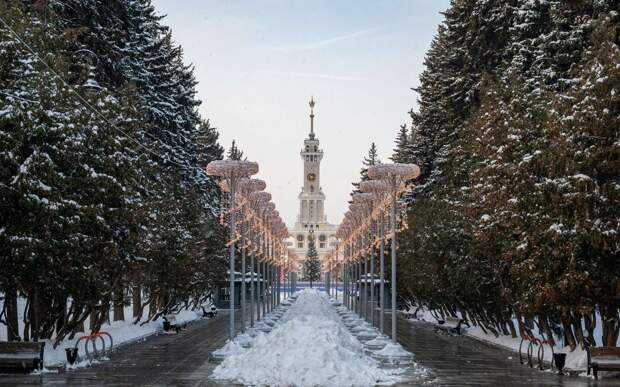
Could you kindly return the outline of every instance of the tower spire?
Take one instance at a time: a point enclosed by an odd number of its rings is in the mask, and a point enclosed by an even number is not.
[[[313,109],[315,105],[315,102],[312,96],[311,99],[309,103],[310,109],[311,107],[310,118],[310,136],[309,134],[310,139],[314,139],[315,138],[314,129],[313,131],[314,119],[314,114]]]

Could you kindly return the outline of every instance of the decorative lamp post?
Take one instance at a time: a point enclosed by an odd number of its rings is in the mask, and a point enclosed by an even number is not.
[[[364,257],[365,273],[366,278],[364,284],[364,290],[366,297],[366,308],[370,315],[370,321],[373,326],[374,324],[374,268],[375,264],[374,257],[374,245],[371,237],[372,233],[371,227],[372,221],[372,215],[375,204],[375,197],[370,193],[360,193],[353,195],[353,201],[360,204],[365,212],[365,221],[363,227],[362,234],[368,234],[366,245],[369,251],[370,257],[370,262],[368,262],[368,257]],[[368,289],[369,281],[368,277],[370,271],[370,288],[370,300],[368,300]],[[370,268],[367,267],[369,263]]]
[[[218,176],[224,179],[230,190],[230,216],[229,220],[230,242],[230,256],[229,269],[230,275],[229,279],[230,283],[230,309],[229,332],[229,339],[233,340],[235,328],[234,303],[235,261],[235,197],[237,185],[240,179],[251,176],[258,173],[258,164],[254,162],[235,160],[216,160],[209,163],[206,168],[207,175]]]
[[[249,198],[252,193],[256,193],[258,191],[262,191],[266,188],[266,184],[263,180],[244,178],[239,180],[238,184],[237,191],[240,196],[243,203],[240,210],[240,214],[244,218],[240,225],[241,242],[241,271],[242,275],[241,280],[241,331],[245,333],[246,317],[246,276],[247,272],[246,257],[246,236],[247,228],[245,225],[249,220],[249,207]]]
[[[418,166],[414,164],[394,164],[382,164],[370,166],[368,170],[368,177],[371,179],[385,181],[391,201],[391,282],[392,292],[391,296],[392,316],[392,339],[395,343],[397,339],[396,328],[396,293],[397,289],[396,278],[396,202],[398,194],[406,188],[406,182],[415,178],[420,175],[420,170]]]
[[[259,303],[257,299],[259,293],[258,288],[259,284],[258,277],[258,263],[256,257],[260,253],[262,229],[262,225],[261,216],[264,210],[265,205],[271,200],[271,194],[265,192],[259,191],[257,192],[252,192],[249,196],[249,205],[253,212],[255,219],[256,226],[252,236],[254,236],[253,241],[254,245],[253,253],[250,258],[251,276],[251,280],[250,299],[251,297],[250,308],[251,311],[250,316],[251,326],[254,326],[254,315],[256,310],[255,303],[258,307]],[[260,317],[260,306],[259,308],[257,316]]]
[[[384,326],[385,302],[385,270],[384,247],[385,243],[384,230],[384,209],[378,206],[378,221],[380,249],[379,248],[380,266],[380,286],[379,297],[381,310],[380,311],[379,327],[381,333],[385,333]],[[388,191],[388,186],[385,182],[378,180],[369,180],[360,183],[360,191],[367,193],[372,193],[375,197],[375,201],[378,203],[384,203],[386,195]]]
[[[354,224],[356,230],[353,234],[353,245],[358,247],[354,251],[354,255],[357,259],[355,280],[356,278],[356,291],[357,295],[356,302],[356,308],[358,313],[361,317],[366,318],[366,311],[364,305],[364,295],[362,291],[361,281],[362,277],[362,262],[361,262],[363,255],[363,234],[362,230],[364,219],[364,209],[362,205],[357,203],[354,203],[349,206],[350,213],[350,217]]]

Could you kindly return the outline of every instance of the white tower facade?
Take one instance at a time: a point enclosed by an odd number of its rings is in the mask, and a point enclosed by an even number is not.
[[[304,258],[307,252],[309,238],[313,237],[320,258],[333,249],[337,226],[329,223],[324,210],[326,197],[322,189],[320,168],[324,153],[314,132],[314,110],[315,102],[311,98],[309,105],[311,109],[310,116],[310,132],[304,143],[300,153],[303,164],[303,185],[298,196],[299,204],[299,211],[295,225],[290,230],[291,240],[289,244],[299,257]]]

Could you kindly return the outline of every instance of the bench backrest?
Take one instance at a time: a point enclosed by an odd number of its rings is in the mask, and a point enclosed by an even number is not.
[[[591,357],[606,356],[615,356],[620,357],[620,347],[590,347],[589,350]]]
[[[0,353],[7,353],[11,354],[22,353],[40,353],[42,350],[45,344],[44,342],[0,342]]]

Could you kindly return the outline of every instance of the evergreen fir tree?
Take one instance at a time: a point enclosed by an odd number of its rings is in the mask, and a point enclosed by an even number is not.
[[[396,138],[396,146],[390,159],[395,163],[407,163],[407,151],[409,147],[409,142],[410,140],[409,131],[404,123],[400,128]]]
[[[372,142],[367,155],[363,157],[362,164],[362,168],[360,172],[360,181],[364,181],[368,180],[367,171],[368,171],[368,167],[374,165],[382,163],[379,159],[378,152],[375,142]],[[351,183],[354,187],[352,194],[359,192],[359,187],[360,183],[358,182]]]
[[[303,262],[302,270],[303,278],[310,283],[311,289],[313,284],[313,283],[319,280],[321,276],[321,265],[314,241],[314,237],[311,233],[308,243],[308,249],[306,254],[306,258]]]
[[[231,146],[228,151],[227,154],[227,158],[230,160],[240,160],[244,159],[244,153],[237,146],[235,140],[233,140]]]

